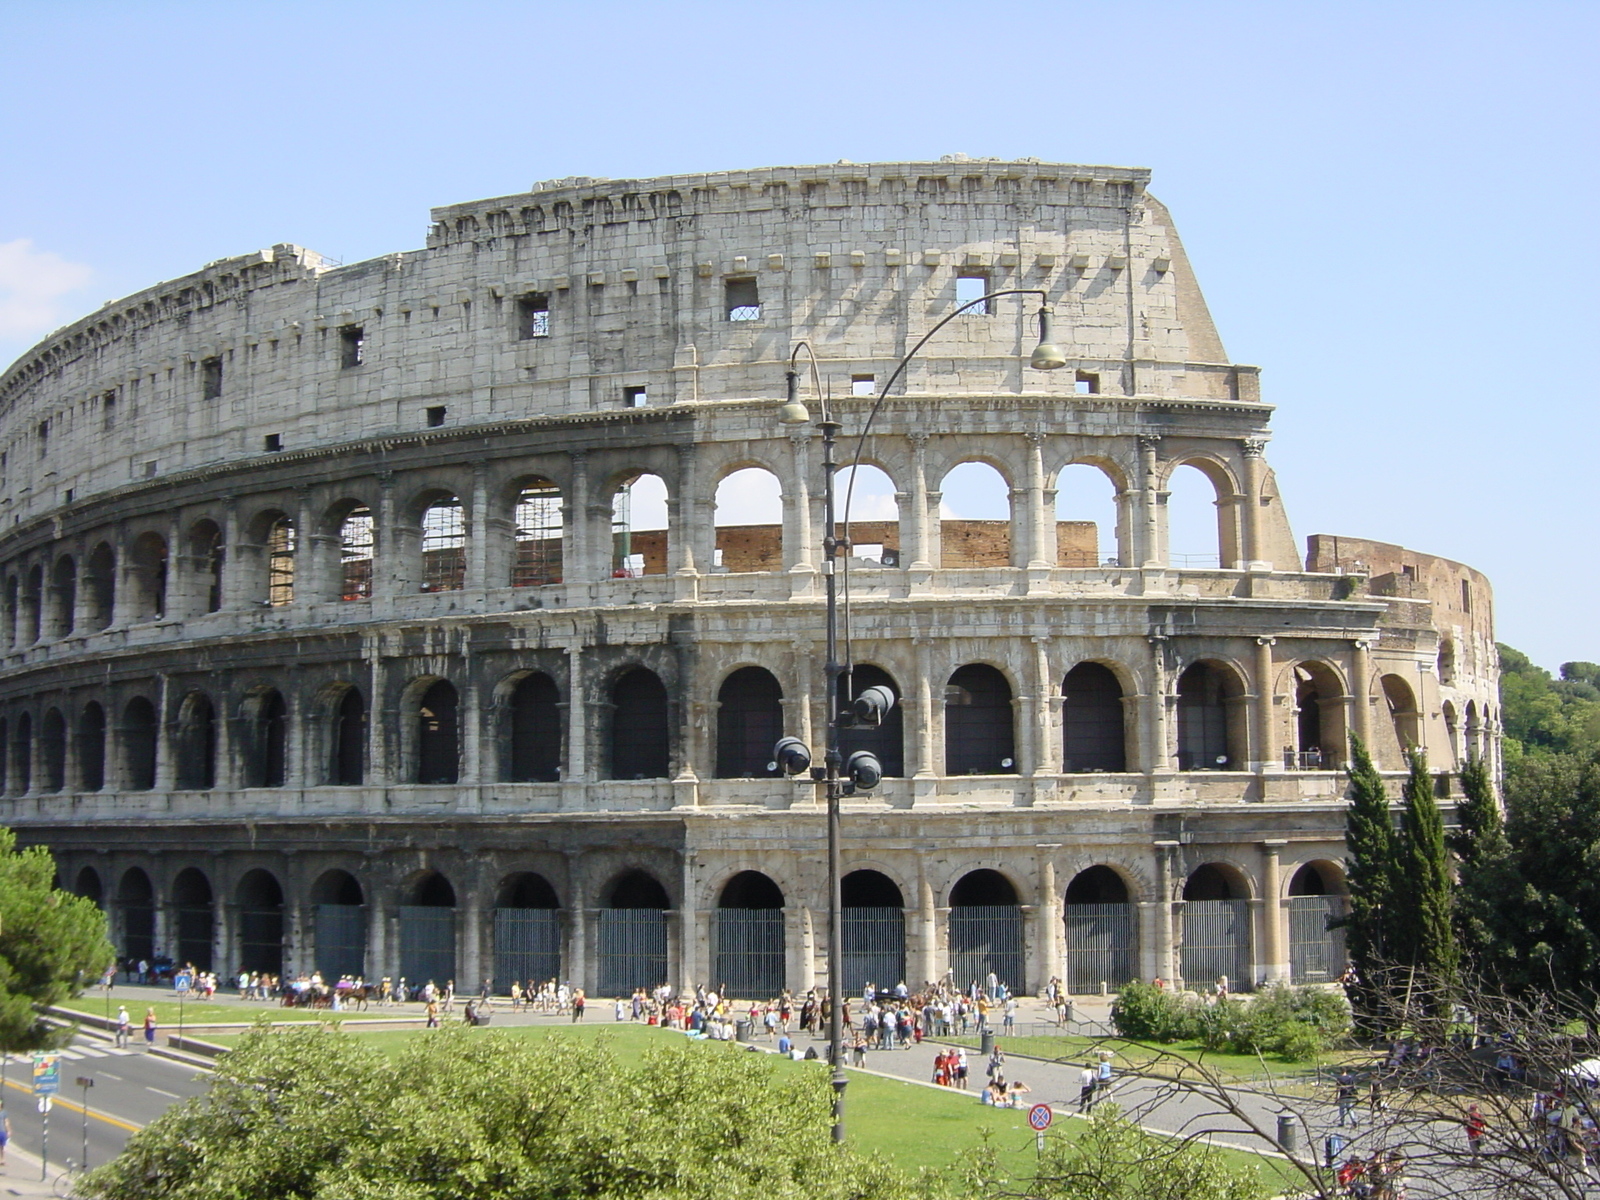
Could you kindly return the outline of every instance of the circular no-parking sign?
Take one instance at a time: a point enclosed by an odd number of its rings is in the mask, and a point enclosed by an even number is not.
[[[1028,1117],[1030,1125],[1034,1130],[1042,1132],[1050,1126],[1053,1118],[1052,1110],[1049,1105],[1041,1103],[1035,1105],[1030,1108]]]

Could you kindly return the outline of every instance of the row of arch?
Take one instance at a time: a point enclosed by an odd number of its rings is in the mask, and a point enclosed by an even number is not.
[[[156,894],[147,872],[135,866],[123,872],[110,898],[95,868],[83,867],[72,890],[114,910],[124,958],[149,960],[163,950],[204,970],[286,972],[284,891],[274,875],[264,868],[249,869],[224,901],[200,868],[184,868],[173,878],[167,901],[169,946],[159,945]],[[437,869],[421,872],[405,884],[393,909],[398,942],[382,963],[373,960],[372,917],[382,911],[351,873],[335,868],[320,875],[309,889],[311,955],[298,966],[330,977],[391,975],[414,983],[460,979],[456,887]],[[712,977],[740,996],[771,996],[790,986],[791,901],[770,875],[741,869],[720,886],[710,924]],[[960,986],[991,973],[1019,992],[1043,981],[1028,979],[1027,918],[1016,885],[1000,871],[983,867],[960,876],[948,890],[944,937],[950,974]],[[1135,892],[1121,871],[1098,864],[1077,873],[1061,894],[1066,981],[1071,991],[1093,992],[1139,975],[1139,925]],[[625,994],[669,979],[668,891],[649,870],[627,867],[606,882],[594,911],[594,989],[601,995]],[[542,874],[511,872],[494,888],[491,932],[492,977],[502,989],[514,980],[574,977],[571,916]],[[1253,960],[1248,879],[1228,864],[1205,864],[1192,871],[1183,885],[1181,974],[1202,982],[1223,974],[1248,985]],[[907,978],[907,903],[899,884],[880,871],[862,867],[842,878],[844,983],[853,993],[869,982],[886,985]],[[1334,863],[1302,864],[1289,881],[1287,897],[1292,975],[1300,983],[1334,979],[1344,966],[1341,934],[1327,925],[1343,913],[1342,877]]]

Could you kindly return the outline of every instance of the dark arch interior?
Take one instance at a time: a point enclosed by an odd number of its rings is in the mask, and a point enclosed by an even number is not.
[[[509,698],[510,740],[507,779],[512,781],[555,782],[560,778],[561,744],[560,695],[554,680],[544,672],[535,672],[520,680]]]
[[[340,870],[332,870],[323,874],[317,881],[312,890],[312,901],[316,904],[358,906],[364,903],[364,897],[360,884],[350,873]]]
[[[665,890],[657,880],[645,872],[636,870],[626,873],[611,886],[608,906],[613,909],[666,909],[670,907],[669,899]]]
[[[877,871],[864,868],[845,875],[841,881],[841,901],[844,908],[869,907],[904,907],[903,896],[898,886],[888,877]]]
[[[1017,892],[1011,882],[998,872],[990,869],[981,869],[967,874],[960,879],[952,890],[950,900],[951,907],[999,906],[1014,906],[1018,904]]]
[[[459,693],[449,681],[441,680],[431,685],[420,699],[418,713],[418,767],[417,782],[421,784],[451,784],[457,782],[459,769],[457,710]]]
[[[252,785],[262,787],[282,787],[285,781],[287,727],[286,706],[282,696],[275,690],[269,690],[258,698],[255,708]]]
[[[80,718],[78,733],[78,769],[80,785],[84,791],[99,791],[105,784],[105,730],[106,726],[104,710],[98,703],[92,701],[85,706]]]
[[[560,907],[555,890],[544,877],[536,873],[525,872],[516,874],[505,880],[499,891],[496,904],[502,908],[537,909],[556,909]]]
[[[1227,874],[1221,868],[1207,863],[1194,871],[1185,883],[1183,898],[1187,901],[1214,901],[1246,898],[1238,894]]]
[[[783,734],[782,688],[772,673],[760,667],[748,666],[732,672],[719,688],[717,718],[718,726],[716,775],[720,778],[760,778],[779,774],[776,769],[769,769],[774,745]]]
[[[953,775],[1011,773],[1015,771],[1015,752],[1011,687],[1005,676],[995,667],[985,664],[967,664],[956,670],[948,680],[945,690],[945,716],[946,774]]]
[[[124,720],[127,779],[128,789],[139,791],[152,789],[155,785],[156,761],[157,720],[155,710],[149,701],[142,697],[134,697],[124,709]]]
[[[188,907],[210,905],[213,898],[212,889],[205,875],[197,869],[190,867],[180,872],[174,881],[172,891],[172,902],[178,907]]]
[[[74,890],[75,894],[93,901],[96,905],[103,906],[103,886],[100,876],[93,868],[83,867],[77,874]]]
[[[238,889],[238,897],[240,905],[250,908],[269,908],[280,907],[284,901],[281,887],[275,877],[270,873],[261,869],[250,870],[241,880]]]
[[[1067,889],[1065,899],[1067,904],[1097,904],[1128,903],[1129,897],[1127,885],[1120,875],[1106,865],[1095,865],[1081,872],[1073,878]]]
[[[341,695],[335,717],[335,733],[331,764],[331,782],[340,785],[360,785],[364,779],[364,755],[366,740],[366,715],[364,699],[359,689],[350,686]]]
[[[1100,771],[1123,772],[1126,768],[1122,686],[1115,674],[1102,663],[1085,662],[1074,667],[1063,680],[1063,769],[1066,773]]]
[[[779,909],[783,907],[784,901],[781,890],[776,883],[764,874],[754,871],[743,871],[732,877],[723,888],[719,900],[719,907],[741,909]]]
[[[1306,863],[1296,871],[1290,882],[1289,895],[1294,896],[1322,896],[1331,894],[1332,890],[1323,872],[1316,864]]]
[[[890,674],[879,667],[866,663],[853,666],[849,684],[849,698],[860,695],[866,688],[878,686],[889,688],[898,701],[878,728],[855,727],[840,730],[840,750],[846,759],[856,751],[865,750],[874,754],[880,759],[885,777],[899,777],[904,775],[903,722],[904,694]],[[839,678],[839,696],[842,707],[846,707],[846,677],[842,674]]]
[[[1180,675],[1177,687],[1177,713],[1179,768],[1183,770],[1219,770],[1239,766],[1232,759],[1229,746],[1227,701],[1232,680],[1230,674],[1208,663],[1194,663]]]
[[[148,877],[141,868],[131,868],[123,875],[118,888],[117,898],[120,903],[149,904],[153,898],[153,888]]]
[[[410,904],[418,906],[435,907],[454,907],[456,903],[456,893],[449,881],[440,873],[435,871],[427,874],[414,884],[411,890]]]
[[[658,676],[648,669],[636,668],[628,671],[617,679],[612,689],[613,706],[611,752],[613,778],[620,779],[664,778],[669,774],[668,691]]]

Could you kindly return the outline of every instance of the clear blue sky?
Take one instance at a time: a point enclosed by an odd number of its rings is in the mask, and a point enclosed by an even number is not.
[[[291,240],[349,262],[423,244],[429,206],[521,191],[538,180],[576,174],[618,177],[778,164],[935,158],[948,153],[1152,167],[1152,191],[1171,207],[1232,359],[1263,366],[1265,397],[1279,408],[1270,452],[1296,532],[1365,535],[1464,560],[1491,575],[1501,637],[1546,665],[1600,657],[1596,520],[1596,176],[1600,3],[1367,3],[636,3],[172,3],[0,0],[0,363],[103,302],[232,254]]]

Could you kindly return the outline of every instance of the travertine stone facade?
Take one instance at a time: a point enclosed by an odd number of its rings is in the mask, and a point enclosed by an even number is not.
[[[859,522],[853,539],[885,551],[850,574],[857,683],[887,679],[901,699],[893,725],[871,736],[892,778],[846,803],[847,985],[996,972],[1030,989],[1059,974],[1080,990],[1128,977],[1323,978],[1343,964],[1321,922],[1339,907],[1344,744],[1359,732],[1393,772],[1412,743],[1442,772],[1497,749],[1496,675],[1488,582],[1466,567],[1380,543],[1316,536],[1303,563],[1265,452],[1270,420],[1254,368],[1228,363],[1171,220],[1136,169],[951,161],[777,169],[636,181],[565,180],[516,196],[436,209],[426,249],[342,267],[292,245],[231,259],[109,305],[36,346],[0,380],[0,706],[5,822],[58,852],[66,884],[102,898],[128,953],[165,952],[215,966],[484,978],[560,974],[596,990],[723,978],[746,993],[823,984],[826,906],[820,801],[812,784],[773,778],[765,760],[779,732],[819,744],[823,730],[820,445],[774,420],[792,344],[810,341],[849,441],[902,353],[970,293],[1031,288],[1046,293],[1068,369],[1028,370],[1035,299],[1010,295],[940,330],[882,404],[863,458],[893,480],[898,519]],[[1193,570],[1167,554],[1169,480],[1188,465],[1216,488],[1217,565]],[[941,481],[968,462],[989,463],[1010,490],[1008,522],[941,521]],[[1097,466],[1116,494],[1114,530],[1056,518],[1056,478],[1072,464]],[[777,480],[782,523],[713,520],[718,484],[751,468]],[[628,501],[651,475],[666,493],[665,529],[632,528]]]

